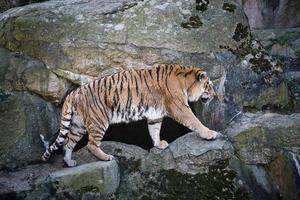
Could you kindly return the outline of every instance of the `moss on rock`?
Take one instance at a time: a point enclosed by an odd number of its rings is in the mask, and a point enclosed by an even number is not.
[[[163,170],[156,173],[151,173],[143,175],[143,180],[144,186],[134,195],[137,195],[137,199],[183,199],[201,199],[205,200],[214,199],[248,199],[248,195],[243,188],[235,188],[234,180],[236,176],[235,172],[227,168],[228,164],[227,160],[222,162],[218,162],[216,165],[208,167],[208,173],[188,174],[184,174],[179,172],[174,169],[167,170]]]
[[[200,18],[198,17],[200,16],[193,16],[189,17],[189,18],[187,22],[182,22],[181,25],[183,28],[191,29],[189,28],[197,28],[201,27],[203,23],[202,22]]]
[[[249,35],[248,27],[243,25],[242,23],[238,23],[235,30],[234,34],[232,38],[236,41],[238,42],[242,40],[243,39],[247,38]]]
[[[225,10],[229,12],[234,12],[236,8],[236,5],[228,3],[224,3],[222,8],[224,9],[222,10]]]
[[[196,10],[204,12],[206,10],[207,10],[209,4],[209,0],[196,0]]]

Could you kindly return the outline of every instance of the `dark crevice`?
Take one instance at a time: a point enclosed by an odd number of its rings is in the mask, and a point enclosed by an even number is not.
[[[149,134],[146,119],[141,121],[128,123],[128,124],[125,123],[110,125],[104,136],[103,141],[115,141],[135,145],[147,150],[151,149],[153,146],[151,138]],[[160,135],[162,140],[166,140],[169,143],[191,131],[182,125],[171,119],[166,117],[163,121]],[[75,151],[81,148],[87,144],[88,139],[87,135],[76,145]]]

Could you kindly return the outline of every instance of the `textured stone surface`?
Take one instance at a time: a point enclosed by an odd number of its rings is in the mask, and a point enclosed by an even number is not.
[[[44,147],[40,139],[39,134],[43,134],[48,140],[58,129],[58,109],[51,104],[36,96],[37,95],[32,95],[27,92],[9,92],[3,91],[0,94],[0,111],[1,115],[0,122],[0,133],[1,137],[0,146],[0,168],[7,168],[12,169],[18,166],[39,160],[41,155],[44,150]]]
[[[250,23],[251,28],[256,29],[277,28],[281,28],[298,27],[300,24],[300,15],[298,11],[300,7],[299,1],[295,0],[275,0],[277,1],[259,0],[254,1],[250,0],[242,1],[244,10],[249,20],[249,25]]]
[[[252,32],[254,37],[262,43],[262,44],[266,49],[272,55],[290,58],[296,58],[300,56],[300,38],[299,40],[300,32],[300,28],[290,28],[288,29],[277,29],[257,30],[253,30]]]
[[[194,133],[188,133],[171,143],[168,148],[162,151],[155,148],[151,150],[145,163],[145,169],[150,170],[157,169],[175,169],[182,173],[190,173],[195,174],[201,172],[205,172],[209,166],[213,165],[221,161],[229,159],[233,154],[233,148],[230,142],[226,139],[218,139],[211,141],[207,141],[200,138],[198,134]]]
[[[287,65],[285,69],[284,77],[288,85],[293,98],[294,111],[296,112],[300,112],[300,59],[298,59],[300,58],[296,59]]]
[[[8,90],[28,91],[33,92],[52,102],[60,103],[68,91],[71,87],[70,83],[64,79],[60,78],[54,73],[50,70],[41,62],[33,58],[15,53],[9,51],[5,49],[0,47],[0,70],[1,74],[0,79],[0,88]]]
[[[31,165],[14,172],[4,172],[0,171],[0,199],[34,199],[69,198],[85,198],[110,199],[116,191],[119,185],[120,177],[120,172],[116,161],[104,162],[93,162],[81,165],[81,166],[70,168],[65,168],[59,160],[63,158],[59,155],[59,159],[52,159],[54,162],[36,165]]]
[[[105,152],[112,154],[116,157],[121,171],[121,177],[120,186],[116,194],[117,198],[124,199],[139,199],[148,198],[153,199],[161,197],[172,198],[176,195],[187,195],[192,199],[196,198],[193,191],[194,189],[201,193],[205,194],[209,200],[212,185],[219,183],[219,187],[225,188],[223,192],[219,191],[215,195],[225,196],[230,197],[242,195],[236,191],[234,184],[235,173],[227,168],[227,162],[233,155],[233,149],[229,141],[225,139],[218,139],[214,141],[204,141],[196,133],[191,133],[179,138],[170,144],[168,148],[164,150],[160,150],[156,148],[152,148],[149,152],[144,150],[139,147],[132,145],[128,145],[116,142],[103,142],[102,147]],[[97,160],[92,154],[88,152],[85,147],[76,152],[74,157],[79,163],[84,162],[89,162]],[[183,194],[176,192],[179,189],[173,184],[178,181],[188,184]],[[160,190],[157,185],[168,184]],[[210,182],[213,176],[215,181]],[[217,182],[223,180],[225,182]]]
[[[237,119],[237,121],[229,125],[225,132],[231,139],[233,142],[233,146],[236,148],[239,158],[243,161],[248,164],[259,164],[257,163],[267,164],[277,156],[277,151],[281,149],[288,150],[294,152],[299,153],[300,140],[300,123],[300,117],[299,113],[288,115],[283,115],[271,113],[261,113],[253,114],[249,113],[245,113]]]
[[[246,19],[237,4],[236,12],[223,12],[222,4],[218,0],[210,3],[207,10],[203,12],[196,9],[196,2],[180,1],[167,2],[155,0],[141,2],[124,0],[118,2],[102,1],[89,1],[83,2],[75,0],[65,2],[61,1],[53,1],[30,5],[23,8],[16,8],[2,14],[0,20],[1,34],[0,41],[6,48],[16,51],[21,51],[34,57],[38,58],[51,68],[59,68],[75,72],[98,77],[102,73],[110,73],[112,66],[116,69],[137,67],[160,62],[167,62],[165,55],[169,50],[191,53],[208,53],[212,51],[218,51],[220,45],[227,45],[234,47],[237,43],[231,38],[237,23],[247,24]],[[204,24],[198,27],[188,28],[182,26],[183,23],[188,23],[194,18],[198,18]],[[221,25],[226,23],[226,29]]]
[[[289,154],[291,155],[281,155],[277,157],[274,161],[267,165],[267,171],[269,172],[270,176],[274,182],[278,187],[281,195],[284,199],[295,199],[299,198],[300,192],[299,185],[300,184],[296,182],[299,177],[299,175],[295,170],[293,165],[288,158],[288,156],[293,156],[293,154]]]
[[[54,184],[58,189],[57,193],[61,193],[68,192],[66,193],[81,195],[87,192],[100,193],[103,195],[107,195],[115,193],[119,185],[120,178],[119,175],[119,169],[116,161],[112,161],[108,162],[98,161],[99,162],[94,162],[86,164],[81,165],[76,167],[63,169],[49,174],[49,176],[46,181]]]

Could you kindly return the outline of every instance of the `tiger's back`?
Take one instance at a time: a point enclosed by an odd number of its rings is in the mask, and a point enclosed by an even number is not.
[[[85,133],[89,133],[89,141],[88,146],[89,150],[99,158],[103,160],[111,160],[113,157],[104,153],[100,148],[101,141],[109,125],[110,124],[135,121],[147,118],[149,131],[155,147],[156,146],[164,148],[168,145],[165,141],[160,141],[159,134],[162,118],[165,116],[169,116],[190,128],[199,131],[201,125],[190,125],[180,119],[179,115],[191,110],[186,110],[188,100],[198,100],[205,88],[200,82],[200,75],[204,74],[203,70],[199,68],[194,68],[184,67],[177,65],[160,65],[148,69],[144,69],[124,71],[99,79],[78,88],[69,94],[64,104],[62,114],[60,133],[55,143],[47,150],[43,156],[43,160],[47,160],[50,156],[52,152],[65,142],[64,148],[65,152],[64,159],[68,166],[73,166],[77,163],[71,159],[72,150]],[[209,80],[205,75],[201,79],[203,83],[205,78],[208,84]],[[65,141],[66,137],[69,140]]]

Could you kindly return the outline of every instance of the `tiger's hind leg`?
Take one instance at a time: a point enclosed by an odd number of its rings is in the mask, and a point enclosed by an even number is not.
[[[80,117],[75,115],[73,118],[72,127],[69,134],[68,135],[66,143],[64,145],[64,161],[68,167],[72,167],[76,165],[77,164],[75,160],[72,159],[72,152],[76,145],[82,138],[87,132],[84,126]]]
[[[168,147],[168,143],[164,140],[160,140],[160,132],[162,121],[162,119],[157,119],[159,120],[147,120],[148,126],[148,130],[152,140],[154,146],[160,149],[166,149],[164,148]]]
[[[107,131],[108,126],[102,125],[90,125],[88,129],[89,139],[87,147],[88,147],[89,151],[93,154],[99,159],[105,161],[109,161],[114,159],[114,156],[109,154],[107,154],[101,150],[100,145],[101,147],[101,142],[105,133],[106,129]]]

